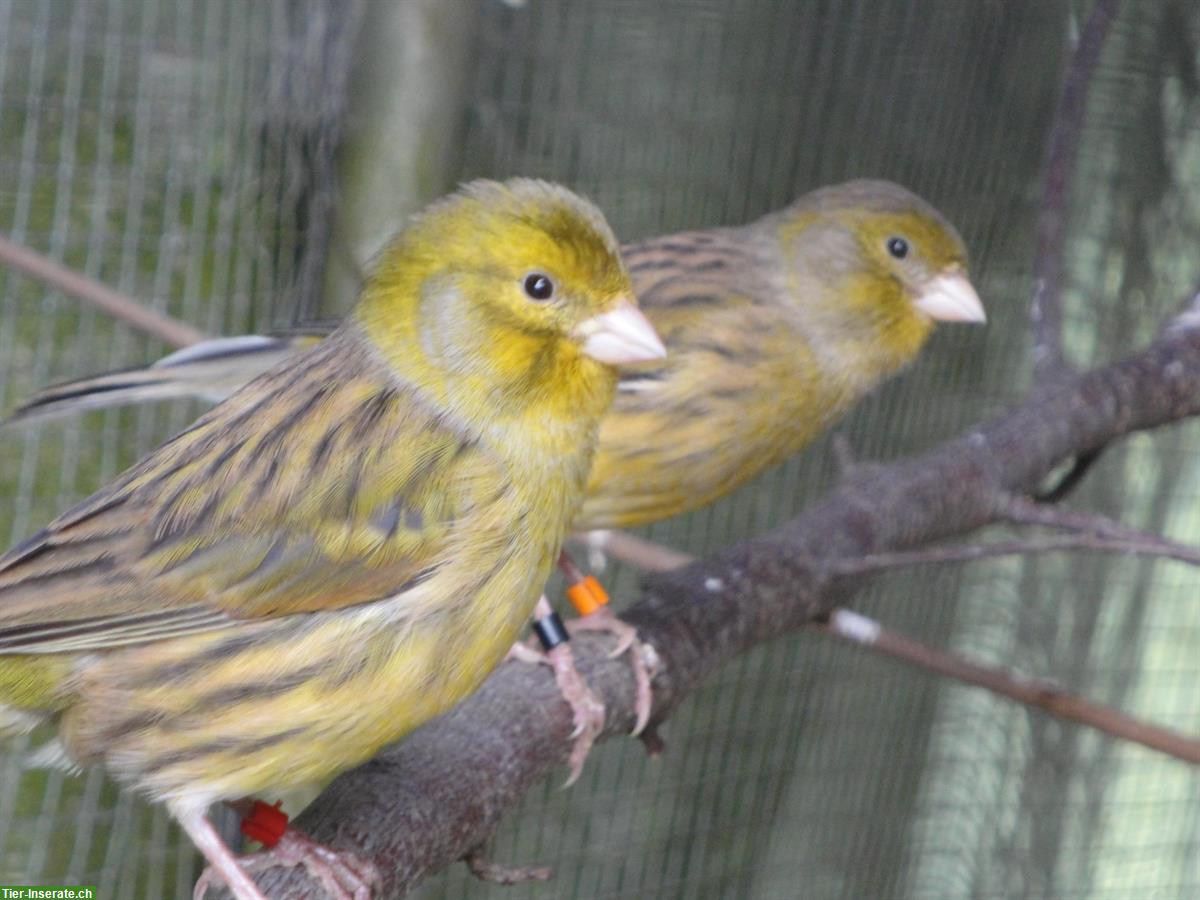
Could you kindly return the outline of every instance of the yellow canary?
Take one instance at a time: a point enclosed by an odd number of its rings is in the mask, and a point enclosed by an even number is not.
[[[940,213],[912,193],[887,181],[858,180],[813,191],[786,208],[743,227],[692,232],[652,239],[622,250],[642,306],[667,345],[669,357],[623,371],[617,398],[603,424],[585,501],[574,523],[575,530],[637,526],[708,505],[770,466],[796,453],[887,377],[914,360],[937,320],[983,322],[984,309],[966,274],[966,249],[956,230]]]
[[[663,337],[670,355],[623,373],[616,399],[605,421],[585,501],[574,523],[576,530],[640,525],[704,506],[805,446],[879,383],[915,359],[936,320],[983,322],[984,310],[966,275],[966,249],[956,230],[938,211],[908,190],[887,181],[859,180],[816,190],[746,226],[680,233],[624,245],[621,250],[644,312]],[[222,397],[284,356],[319,339],[321,325],[306,334],[274,337],[251,336],[217,339],[183,349],[147,368],[89,378],[44,389],[14,414],[13,421],[33,421],[84,409],[170,396]]]
[[[319,345],[289,356],[98,492],[0,559],[0,727],[12,733],[48,719],[58,723],[57,741],[40,758],[103,763],[117,779],[165,804],[240,898],[262,898],[205,818],[211,803],[323,778],[357,763],[472,692],[513,643],[539,597],[585,486],[599,424],[617,385],[614,365],[659,358],[664,348],[637,306],[614,239],[600,212],[565,189],[538,181],[475,182],[420,213],[386,250],[350,317]]]

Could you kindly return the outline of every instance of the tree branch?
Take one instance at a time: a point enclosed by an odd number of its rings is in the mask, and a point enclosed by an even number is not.
[[[836,608],[810,626],[824,634],[898,660],[919,669],[986,690],[1043,711],[1057,718],[1077,722],[1117,738],[1128,740],[1190,763],[1200,763],[1200,740],[1127,715],[1044,682],[983,665],[894,632],[881,623],[847,609]],[[936,547],[867,555],[856,559],[827,561],[824,570],[841,575],[862,575],[916,565],[970,562],[1007,555],[1029,555],[1077,550],[1127,553],[1171,559],[1200,566],[1200,550],[1128,527],[1110,518],[1047,507],[1024,498],[1012,497],[1001,507],[1004,518],[1014,523],[1064,527],[1079,533],[1055,537]],[[587,537],[588,543],[634,565],[646,562],[651,571],[669,571],[695,561],[685,554],[621,532],[597,532]]]
[[[1062,330],[1062,287],[1069,183],[1073,172],[1082,130],[1088,88],[1106,38],[1116,14],[1117,0],[1098,0],[1083,28],[1066,73],[1050,136],[1046,161],[1042,200],[1037,226],[1037,254],[1034,265],[1034,291],[1030,311],[1034,341],[1034,373],[1037,381],[1057,373],[1063,366]]]
[[[834,609],[825,621],[814,626],[824,633],[850,643],[865,647],[922,670],[981,688],[1046,712],[1052,716],[1086,725],[1109,735],[1134,742],[1192,764],[1200,764],[1200,739],[1159,727],[1069,693],[1047,682],[1029,679],[997,668],[981,665],[888,630],[875,621],[844,609]]]
[[[1038,525],[1068,529],[1077,533],[1062,536],[997,541],[975,544],[956,544],[901,551],[877,553],[841,560],[810,560],[811,565],[820,566],[826,575],[847,576],[869,574],[917,565],[967,563],[997,557],[1079,551],[1120,553],[1169,559],[1200,567],[1200,549],[1132,528],[1106,517],[1049,507],[1021,498],[1015,498],[1000,512],[999,520],[1015,524]],[[611,556],[647,572],[666,572],[691,564],[695,558],[676,550],[621,532],[591,532],[583,539],[589,550]]]
[[[122,321],[175,347],[182,347],[207,339],[207,335],[186,323],[145,306],[133,299],[28,248],[0,236],[0,262],[49,286],[93,305]]]
[[[648,577],[644,596],[624,616],[654,648],[663,665],[654,680],[653,722],[660,722],[718,666],[759,643],[814,623],[868,580],[866,575],[831,576],[828,562],[910,549],[963,534],[1005,518],[1005,497],[1032,492],[1062,461],[1102,448],[1130,433],[1158,427],[1200,413],[1200,303],[1195,303],[1141,353],[1083,375],[1064,373],[1013,409],[916,458],[863,469],[781,528],[681,569]],[[397,897],[487,840],[501,817],[537,781],[566,758],[573,719],[547,675],[531,667],[510,663],[501,666],[476,695],[355,771],[343,774],[297,819],[296,825],[327,844],[348,848],[372,860],[385,875],[380,897]],[[626,734],[634,722],[634,680],[627,663],[606,658],[604,639],[586,635],[573,643],[581,670],[609,709],[603,738]],[[272,895],[316,898],[320,891],[300,872],[275,870],[264,875],[262,884]]]
[[[572,540],[582,544],[591,556],[599,557],[592,566],[594,570],[603,566],[594,564],[609,555],[644,572],[662,572],[683,567],[695,561],[695,556],[638,537],[623,531],[603,529],[573,536]]]
[[[1074,551],[1118,553],[1171,559],[1200,567],[1200,549],[1139,532],[1138,539],[1083,533],[1064,536],[933,547],[926,549],[873,554],[855,559],[831,562],[830,569],[838,575],[866,574],[915,565],[963,563],[1004,556],[1025,556]]]

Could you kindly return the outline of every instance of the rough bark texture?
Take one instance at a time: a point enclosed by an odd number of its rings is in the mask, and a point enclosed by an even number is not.
[[[889,465],[865,467],[785,526],[688,567],[646,580],[643,598],[623,615],[656,650],[663,664],[654,682],[654,722],[662,721],[714,668],[758,643],[806,625],[835,602],[842,602],[863,580],[831,579],[822,574],[822,561],[914,547],[973,530],[995,520],[1000,497],[1031,493],[1059,464],[1100,449],[1132,432],[1153,428],[1200,413],[1200,302],[1196,302],[1140,354],[1081,375],[1063,374],[1012,409],[921,456]],[[363,767],[340,776],[294,824],[328,845],[353,850],[373,860],[385,875],[377,897],[396,898],[487,839],[501,817],[529,787],[566,759],[571,719],[547,672],[510,662],[502,666],[475,696]],[[626,734],[633,720],[633,681],[625,661],[606,659],[604,639],[588,637],[573,642],[581,669],[610,710],[605,737]],[[300,871],[272,870],[258,880],[270,897],[319,898],[323,892]]]

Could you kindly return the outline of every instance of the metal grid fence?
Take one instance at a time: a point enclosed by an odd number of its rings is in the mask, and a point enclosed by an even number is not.
[[[624,238],[748,220],[817,185],[862,174],[895,178],[934,200],[962,228],[991,318],[986,332],[942,330],[913,370],[869,399],[842,429],[864,459],[890,458],[932,445],[1017,396],[1028,384],[1030,265],[1043,148],[1066,55],[1088,3],[853,0],[805,3],[730,0],[448,1],[470,28],[456,38],[432,32],[402,52],[437,55],[440,41],[468,43],[451,152],[416,193],[433,197],[463,177],[528,174],[561,180],[593,196]],[[459,866],[423,886],[421,897],[1097,898],[1190,897],[1198,895],[1196,775],[1183,766],[802,634],[764,647],[727,667],[671,720],[665,757],[648,762],[632,741],[600,747],[572,791],[550,783],[529,795],[490,848],[498,860],[554,865],[551,884],[500,889],[473,882]],[[345,298],[326,294],[325,265],[339,247],[337,212],[356,202],[336,192],[339,145],[370,117],[351,88],[376,61],[354,50],[360,18],[380,15],[380,5],[284,0],[253,4],[188,0],[0,0],[0,230],[210,331],[234,333],[341,309]],[[1200,148],[1195,67],[1200,11],[1175,0],[1124,3],[1093,82],[1072,198],[1067,309],[1068,355],[1084,364],[1116,356],[1150,334],[1200,273]],[[1094,557],[1001,562],[892,575],[857,605],[898,628],[1185,729],[1200,720],[1196,574],[1177,564]],[[162,814],[117,791],[94,770],[78,778],[22,770],[19,745],[0,760],[0,881],[94,881],[106,897],[187,897],[194,856]],[[0,437],[0,534],[15,541],[180,427],[197,410],[186,404],[107,412]],[[163,348],[25,279],[0,271],[0,402],[10,404],[44,381],[144,361]],[[1074,502],[1184,540],[1200,540],[1193,427],[1135,439],[1105,457]],[[836,478],[827,440],[710,509],[647,529],[649,537],[700,554],[785,520]],[[637,579],[621,570],[609,575],[617,596],[633,597]]]

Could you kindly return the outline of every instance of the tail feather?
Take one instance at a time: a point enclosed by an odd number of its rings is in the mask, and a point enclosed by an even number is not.
[[[298,350],[319,340],[319,336],[275,337],[249,335],[205,341],[176,352],[149,366],[81,378],[43,388],[16,409],[2,425],[37,423],[90,410],[151,401],[191,397],[214,403],[223,400],[243,385]]]
[[[32,424],[99,408],[186,396],[192,393],[188,385],[174,379],[170,373],[155,371],[152,367],[117,372],[65,382],[43,388],[16,409],[4,424]]]

